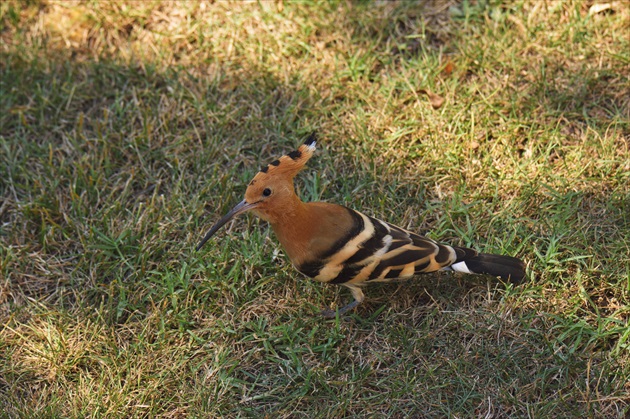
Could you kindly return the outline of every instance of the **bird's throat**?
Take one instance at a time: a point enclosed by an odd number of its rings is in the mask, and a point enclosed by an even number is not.
[[[318,222],[317,217],[310,211],[308,206],[302,202],[297,197],[281,209],[283,210],[275,212],[269,220],[273,230],[285,251],[293,264],[298,265],[309,255],[309,245]]]

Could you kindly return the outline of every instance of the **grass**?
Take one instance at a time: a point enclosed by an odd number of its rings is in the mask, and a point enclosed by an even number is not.
[[[589,1],[429,1],[417,3],[275,2],[248,3],[146,2],[61,2],[33,0],[0,4],[0,174],[0,401],[4,417],[341,417],[627,417],[630,411],[630,183],[629,8],[620,1],[603,10]],[[297,181],[303,199],[342,203],[443,241],[524,258],[532,280],[519,288],[505,287],[488,278],[435,274],[406,283],[369,287],[366,302],[348,317],[325,322],[317,313],[332,302],[343,304],[351,297],[344,290],[303,279],[291,267],[266,224],[247,216],[229,224],[202,253],[192,250],[209,225],[239,201],[250,178],[263,165],[292,149],[313,129],[321,138],[319,151]],[[445,103],[435,110],[423,90],[439,95]]]

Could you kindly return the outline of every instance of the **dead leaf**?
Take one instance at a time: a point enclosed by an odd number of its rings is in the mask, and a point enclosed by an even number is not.
[[[454,69],[454,65],[452,61],[450,60],[448,60],[446,64],[444,66],[441,72],[442,74],[443,75],[447,77],[451,75]]]
[[[444,104],[445,100],[444,98],[434,93],[427,89],[422,89],[418,92],[428,95],[429,101],[434,109],[439,109]]]

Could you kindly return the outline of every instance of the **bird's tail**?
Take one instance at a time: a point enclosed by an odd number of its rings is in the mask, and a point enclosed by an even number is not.
[[[503,280],[516,284],[520,283],[526,278],[525,265],[521,260],[515,257],[481,253],[476,255],[454,263],[449,267],[454,271],[467,273],[484,274],[499,277]]]

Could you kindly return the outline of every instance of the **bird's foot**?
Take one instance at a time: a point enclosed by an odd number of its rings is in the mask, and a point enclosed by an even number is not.
[[[335,318],[337,313],[337,311],[327,307],[319,313],[324,317],[327,318]]]
[[[322,310],[321,315],[326,318],[334,318],[338,315],[341,316],[348,311],[353,309],[360,304],[360,301],[355,300],[349,304],[340,308],[336,310],[333,310],[329,308]]]

